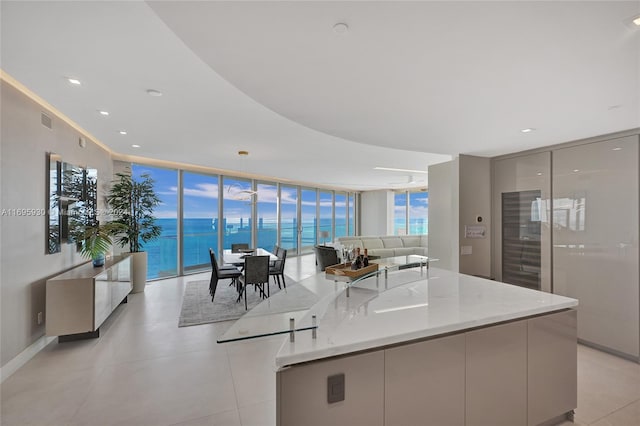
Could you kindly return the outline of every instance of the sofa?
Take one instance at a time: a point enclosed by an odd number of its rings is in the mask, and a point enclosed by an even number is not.
[[[427,256],[428,239],[428,235],[406,235],[402,236],[359,236],[341,237],[337,238],[337,242],[343,247],[350,248],[352,245],[354,249],[358,247],[362,249],[367,248],[369,256],[375,256],[381,258],[409,255],[413,254]]]

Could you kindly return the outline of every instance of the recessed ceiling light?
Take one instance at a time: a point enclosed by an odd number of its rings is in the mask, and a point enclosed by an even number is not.
[[[573,172],[576,173],[580,171],[579,169],[573,169]]]
[[[109,112],[104,110],[98,110],[99,114],[103,116],[109,116]]]
[[[80,85],[82,84],[80,80],[73,78],[67,78],[67,81],[72,84],[75,85]]]
[[[639,30],[640,28],[640,15],[636,15],[631,17],[624,20],[623,23],[629,28],[633,30]]]
[[[118,132],[120,133],[119,134],[123,135],[127,135],[127,131],[123,130],[122,130]]]
[[[336,23],[333,27],[333,31],[337,34],[344,34],[348,33],[349,29],[348,25],[345,23]]]
[[[140,148],[141,146],[137,144],[132,144],[131,147],[136,148]]]
[[[378,167],[374,167],[374,170],[396,171],[398,172],[417,173],[428,174],[428,171],[423,170],[419,170],[403,169],[398,168]]]
[[[526,129],[522,129],[521,132],[523,133],[527,133],[531,132],[535,130],[534,128],[524,128]]]
[[[623,149],[620,147],[616,147],[611,150],[615,151],[619,151]]]
[[[158,97],[162,96],[163,94],[163,93],[157,90],[153,89],[150,89],[146,90],[146,92],[149,96]]]
[[[538,172],[537,174],[538,176],[542,176],[544,174],[542,172]]]

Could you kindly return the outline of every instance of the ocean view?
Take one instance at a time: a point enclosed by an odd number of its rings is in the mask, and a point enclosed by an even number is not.
[[[190,218],[183,221],[183,231],[184,235],[183,248],[184,271],[204,269],[210,265],[208,250],[213,248],[217,256],[217,222],[209,218]],[[177,219],[163,218],[157,220],[157,224],[162,227],[162,235],[154,241],[146,244],[143,249],[148,252],[148,278],[153,279],[177,275]],[[251,223],[247,220],[225,221],[223,240],[223,248],[230,248],[232,243],[250,243],[250,235]],[[257,241],[259,246],[268,250],[272,250],[277,240],[277,230],[275,221],[262,221],[258,223]],[[296,227],[295,220],[282,222],[281,237],[281,246],[287,249],[294,249],[296,245]],[[302,246],[312,246],[323,241],[316,241],[316,221],[302,221]],[[426,233],[427,223],[425,219],[410,222],[410,234],[416,234]],[[336,237],[346,236],[346,221],[336,219]],[[320,229],[331,231],[331,219],[320,219]],[[395,225],[399,228],[404,228],[404,221],[397,221]]]

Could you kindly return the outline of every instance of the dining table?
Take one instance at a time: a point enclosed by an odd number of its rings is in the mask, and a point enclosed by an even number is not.
[[[278,260],[278,257],[272,253],[262,248],[257,248],[253,249],[249,249],[234,253],[229,249],[223,249],[223,264],[230,264],[236,266],[244,266],[244,259],[248,256],[270,256],[270,261],[274,261]]]

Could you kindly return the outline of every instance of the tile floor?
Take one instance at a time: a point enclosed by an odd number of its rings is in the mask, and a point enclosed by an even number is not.
[[[208,279],[209,273],[152,282],[143,294],[130,295],[128,304],[119,307],[102,327],[100,339],[60,344],[52,343],[1,385],[0,425],[222,425],[227,426],[275,425],[275,367],[273,360],[283,338],[279,337],[217,345],[216,338],[230,326],[230,322],[178,328],[177,324],[185,282],[198,279]],[[578,354],[578,406],[575,424],[602,426],[640,426],[640,365],[579,345]],[[313,255],[288,259],[286,273],[297,281],[316,273]]]

